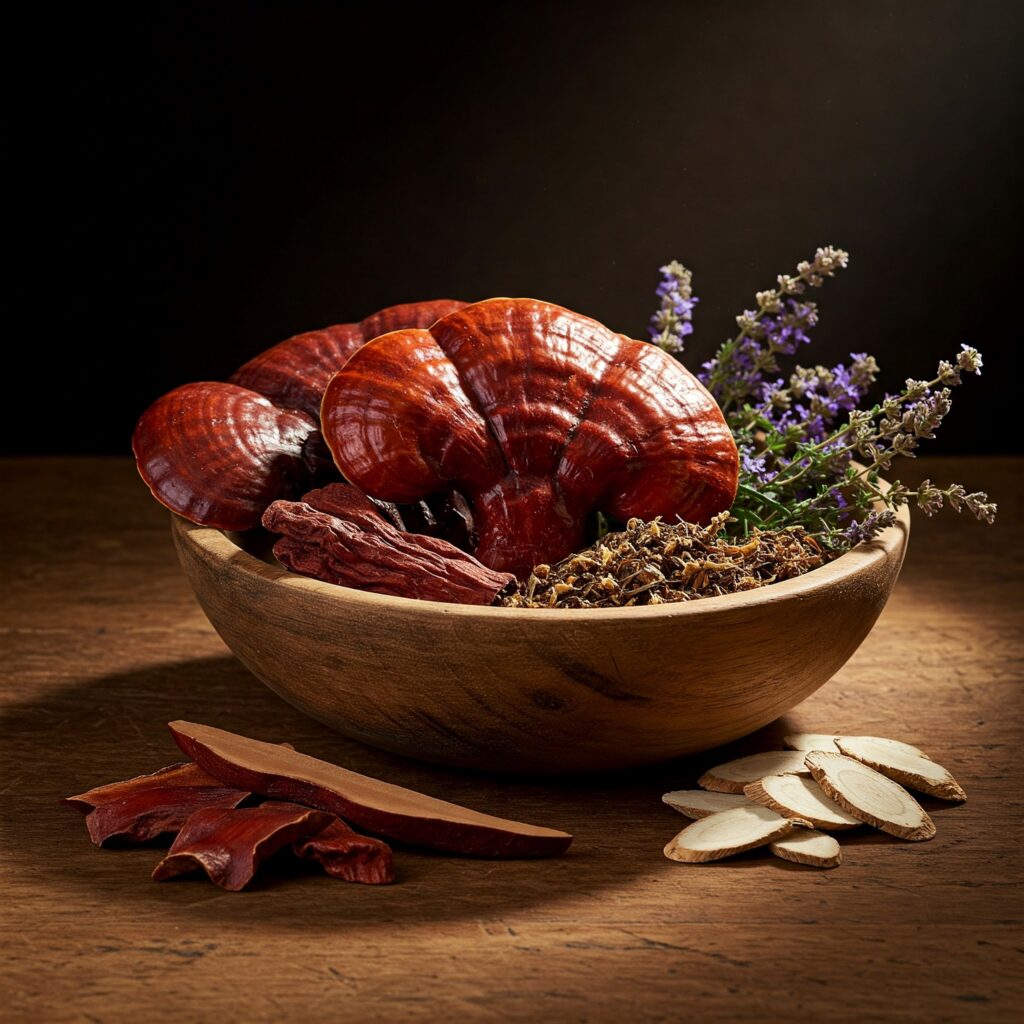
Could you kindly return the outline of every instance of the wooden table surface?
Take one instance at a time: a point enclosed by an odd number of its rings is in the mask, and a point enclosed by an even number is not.
[[[344,740],[285,705],[237,664],[203,617],[174,561],[166,514],[148,496],[128,461],[119,459],[7,460],[2,465],[7,575],[0,597],[3,633],[2,736],[2,1020],[111,1021],[480,1021],[1009,1020],[1024,994],[1021,983],[1022,601],[1022,459],[919,460],[904,474],[988,489],[1000,503],[1000,522],[991,529],[951,514],[915,519],[904,575],[872,635],[833,681],[778,723],[725,751],[633,772],[578,779],[514,779],[464,774],[414,763]],[[499,814],[567,829],[577,837],[568,855],[552,860],[493,862],[398,850],[399,884],[364,888],[310,873],[272,876],[250,892],[230,895],[197,878],[158,884],[149,879],[159,848],[100,850],[89,844],[81,816],[57,804],[59,797],[177,760],[164,724],[175,717],[203,721],[296,747],[363,772]],[[704,867],[671,863],[660,849],[687,822],[658,800],[667,789],[691,787],[703,767],[736,753],[771,748],[793,730],[870,733],[910,740],[950,767],[970,794],[963,807],[925,800],[939,827],[934,841],[912,844],[865,831],[843,836],[845,863],[833,872],[797,867],[758,853]]]

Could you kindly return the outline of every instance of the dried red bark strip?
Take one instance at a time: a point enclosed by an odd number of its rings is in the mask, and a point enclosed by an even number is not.
[[[481,567],[482,563],[463,549],[435,533],[419,533],[407,531],[401,513],[396,505],[369,497],[350,484],[334,483],[306,493],[301,500],[316,510],[353,524],[390,542],[395,540],[397,534],[401,539],[422,549],[473,568]],[[471,529],[472,515],[462,496],[452,492],[446,500],[450,501],[452,509],[464,509],[463,530]],[[431,517],[431,525],[424,521],[424,527],[436,531],[441,529],[440,524]],[[420,503],[426,513],[432,516],[432,510],[424,503]]]
[[[324,830],[294,844],[294,852],[300,857],[317,861],[330,876],[344,880],[368,884],[385,884],[393,882],[395,877],[391,848],[381,840],[357,834],[342,821],[336,817]]]
[[[292,803],[268,802],[256,807],[237,809],[206,808],[195,812],[185,823],[167,854],[153,871],[152,879],[160,881],[198,870],[204,871],[213,883],[229,891],[239,891],[247,885],[267,858],[286,845],[300,841],[326,828],[333,821],[330,814]]]
[[[490,605],[501,593],[515,584],[515,576],[489,569],[444,540],[401,533],[382,520],[369,531],[353,523],[316,510],[304,502],[275,501],[264,513],[263,525],[272,532],[285,535],[274,546],[274,555],[291,571],[328,582],[386,595],[474,605]]]
[[[65,798],[62,802],[86,814],[86,823],[91,841],[99,846],[112,839],[140,842],[148,841],[168,832],[177,832],[193,812],[203,808],[233,808],[250,795],[248,791],[227,786],[194,763],[178,763],[150,774],[94,788],[78,795]]]
[[[381,524],[386,523],[401,531],[405,530],[403,519],[396,505],[386,502],[380,502],[367,496],[350,484],[338,482],[303,494],[301,500],[316,510],[350,522],[370,532],[377,532]]]
[[[372,833],[408,843],[458,853],[492,857],[527,857],[556,855],[566,851],[574,837],[564,832],[495,817],[356,773],[301,753],[204,725],[182,721],[168,723],[176,744],[191,758],[226,784],[242,786],[269,797],[292,800],[327,810],[355,826]]]

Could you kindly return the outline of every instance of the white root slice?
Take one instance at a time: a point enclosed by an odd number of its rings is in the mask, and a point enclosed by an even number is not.
[[[888,738],[873,736],[865,736],[855,737],[837,735],[836,740],[853,738],[869,740],[893,753],[899,753],[905,755],[915,755],[923,758],[930,759],[928,754],[919,748],[908,743]]]
[[[930,839],[937,833],[933,821],[908,792],[897,783],[864,764],[845,755],[818,751],[806,753],[806,762],[814,778],[829,797],[855,817],[888,833],[915,842]]]
[[[672,839],[664,849],[665,856],[671,860],[690,863],[700,863],[718,860],[747,850],[766,845],[789,834],[796,828],[796,823],[760,805],[748,805],[716,813],[692,823]]]
[[[833,736],[824,734],[800,733],[785,736],[783,741],[786,748],[791,750],[800,751],[822,750],[832,752],[839,752]]]
[[[830,868],[838,866],[842,863],[842,855],[839,844],[834,837],[810,830],[798,829],[790,835],[770,843],[770,851],[779,858],[797,863],[823,868]]]
[[[966,794],[949,771],[926,756],[915,752],[916,748],[875,737],[865,736],[837,737],[836,742],[841,752],[865,764],[901,784],[919,792],[951,801],[966,801]]]
[[[831,799],[813,779],[794,775],[773,775],[747,785],[744,792],[750,800],[767,807],[786,817],[797,817],[807,820],[816,828],[828,830],[840,830],[858,827],[863,823]]]
[[[809,771],[804,762],[805,754],[799,751],[768,751],[734,760],[714,767],[705,772],[697,782],[701,788],[717,792],[734,793],[742,793],[746,785],[769,775],[788,773],[807,775]]]
[[[662,801],[669,806],[692,819],[700,819],[718,812],[748,805],[750,801],[742,794],[711,792],[703,790],[681,790],[665,793],[662,797]]]

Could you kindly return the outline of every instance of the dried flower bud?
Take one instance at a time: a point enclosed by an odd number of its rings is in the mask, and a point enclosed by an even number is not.
[[[907,433],[897,433],[892,439],[890,450],[890,458],[895,455],[901,455],[908,456],[917,448],[917,439],[913,434]],[[887,469],[889,464],[887,460],[886,467]]]
[[[933,515],[943,507],[943,492],[931,484],[930,480],[926,479],[918,486],[917,497],[917,507],[928,516]]]
[[[988,495],[984,492],[976,492],[965,496],[964,500],[968,508],[976,518],[990,525],[993,524],[997,510],[997,504],[988,502]]]
[[[817,249],[813,265],[814,272],[825,276],[833,276],[837,269],[845,268],[849,261],[849,254],[843,250],[830,246],[826,246]]]
[[[852,383],[858,387],[863,394],[875,381],[880,368],[874,357],[864,353],[851,353],[850,379]]]
[[[887,495],[887,499],[890,505],[894,508],[899,508],[908,503],[910,492],[907,487],[899,481],[895,481],[890,487]]]
[[[666,351],[678,355],[683,352],[686,337],[693,332],[692,318],[693,308],[700,301],[692,294],[692,272],[675,260],[660,268],[662,279],[655,291],[660,300],[660,308],[651,318],[649,332],[652,341]]]
[[[957,365],[961,370],[979,375],[983,365],[981,353],[976,349],[965,344],[961,346],[962,350],[957,357]]]

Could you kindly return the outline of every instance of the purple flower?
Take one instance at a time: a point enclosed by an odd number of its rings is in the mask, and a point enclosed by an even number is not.
[[[768,483],[774,474],[767,469],[764,456],[752,454],[749,448],[741,448],[740,453],[741,472],[754,477],[761,483]]]
[[[651,318],[649,332],[652,341],[666,351],[677,355],[683,352],[686,337],[693,333],[692,316],[694,307],[699,300],[692,295],[692,273],[675,260],[660,268],[662,279],[656,289],[656,294],[660,300],[660,308]]]
[[[769,315],[762,318],[759,324],[764,330],[764,337],[768,344],[770,351],[782,354],[791,355],[795,353],[799,345],[811,343],[807,331],[817,324],[817,309],[815,304],[810,302],[799,302],[794,299],[789,299],[784,303],[783,310],[776,316]]]
[[[778,372],[777,355],[793,355],[799,346],[811,342],[808,332],[817,322],[817,309],[814,303],[788,299],[779,304],[779,313],[759,316],[752,311],[746,311],[738,320],[742,327],[741,334],[732,342],[724,364],[722,354],[704,365],[698,376],[722,405],[739,404],[757,397],[763,386],[765,372]]]
[[[758,390],[758,412],[782,434],[797,424],[800,429],[800,439],[816,444],[833,432],[835,423],[842,415],[858,408],[865,393],[874,381],[878,367],[871,357],[856,353],[851,355],[850,367],[841,363],[832,368],[820,366],[810,367],[797,366],[789,378],[788,387],[780,380],[761,383]]]
[[[828,494],[837,508],[841,510],[847,508],[849,504],[839,487],[833,487],[829,489]]]
[[[872,511],[860,522],[853,522],[843,531],[843,535],[851,546],[870,540],[884,529],[894,525],[896,518],[895,512],[889,508],[882,511]]]

